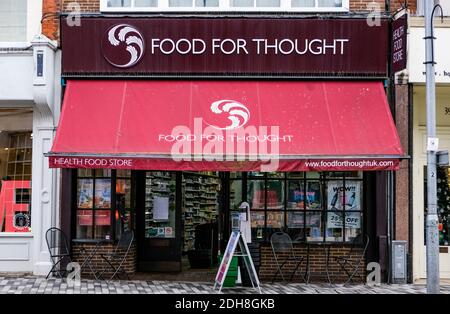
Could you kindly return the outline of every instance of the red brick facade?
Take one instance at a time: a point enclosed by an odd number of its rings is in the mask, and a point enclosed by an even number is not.
[[[57,15],[60,13],[69,13],[73,11],[72,3],[77,3],[79,6],[82,13],[98,13],[100,10],[100,0],[43,0],[43,12],[42,29],[43,34],[52,39],[59,40],[59,32],[58,19]],[[350,10],[353,12],[367,12],[371,7],[367,5],[373,2],[378,3],[382,12],[385,12],[387,8],[386,4],[387,0],[350,0]],[[405,0],[391,0],[390,7],[391,12],[394,12],[405,5]],[[416,0],[406,0],[408,6],[413,14],[416,10]]]
[[[108,254],[112,252],[115,248],[115,244],[104,244],[98,249],[96,253],[92,259],[92,263],[93,269],[101,271],[105,266],[107,270],[110,269],[105,261],[101,258],[101,254]],[[78,243],[73,244],[72,253],[73,251],[73,261],[82,264],[86,257],[86,254],[83,254],[81,247],[85,249],[87,252],[91,252],[95,248],[95,244],[83,243],[84,244]],[[136,246],[135,244],[131,247],[124,264],[124,268],[129,275],[136,273],[137,257],[137,253]],[[82,275],[90,277],[92,274],[88,267],[83,267]],[[105,273],[105,279],[107,279],[113,274],[109,271]],[[123,257],[124,251],[119,251],[119,255]]]
[[[311,282],[323,281],[327,281],[326,268],[326,259],[325,248],[316,246],[310,249],[310,264]],[[348,278],[345,273],[336,262],[335,257],[343,257],[347,256],[350,250],[350,246],[338,245],[333,245],[330,250],[329,271],[330,278],[336,283],[345,282]],[[262,281],[271,281],[277,270],[276,263],[270,246],[261,246],[261,263],[259,271],[259,276]],[[297,246],[294,248],[296,256],[301,256],[305,257],[305,261],[302,265],[301,271],[305,272],[307,251],[306,246]],[[365,259],[363,258],[358,272],[354,278],[354,282],[362,282],[365,278]],[[284,274],[291,274],[294,270],[296,263],[292,262],[284,266],[283,265]],[[356,264],[361,254],[361,250],[354,250],[351,256],[351,261]],[[301,273],[298,271],[292,280],[302,282]],[[281,281],[281,276],[277,275],[277,281]],[[349,265],[348,270],[352,269]]]

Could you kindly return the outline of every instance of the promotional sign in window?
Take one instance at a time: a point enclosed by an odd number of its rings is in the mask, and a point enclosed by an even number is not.
[[[327,224],[328,228],[344,228],[344,214],[343,210],[345,209],[345,228],[360,228],[361,224],[361,216],[359,212],[349,212],[352,211],[361,211],[361,199],[362,181],[345,181],[345,187],[343,181],[328,181],[328,196],[327,194],[328,203]]]

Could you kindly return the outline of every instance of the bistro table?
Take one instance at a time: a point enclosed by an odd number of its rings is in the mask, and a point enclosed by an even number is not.
[[[329,272],[329,268],[330,250],[333,243],[332,242],[314,241],[306,241],[307,249],[307,278],[306,283],[309,284],[310,279],[311,275],[310,266],[310,252],[311,247],[320,247],[324,249],[324,253],[326,257],[326,271],[327,279],[330,285],[332,285],[332,283]]]
[[[103,244],[110,241],[101,239],[95,240],[75,240],[77,239],[71,241],[74,243],[85,244],[95,244],[95,245],[92,249],[88,250],[82,248],[83,254],[85,256],[83,262],[82,262],[78,271],[81,273],[84,268],[88,267],[91,272],[96,280],[100,279],[99,278],[91,262],[93,257],[95,256],[102,244]]]

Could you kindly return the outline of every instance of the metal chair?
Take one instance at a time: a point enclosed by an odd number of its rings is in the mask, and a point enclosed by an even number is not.
[[[111,280],[117,276],[120,280],[119,274],[124,274],[128,280],[130,279],[128,275],[123,267],[123,265],[128,255],[134,239],[134,235],[133,231],[124,231],[121,236],[116,247],[112,253],[106,254],[100,254],[101,257],[107,264],[98,275],[99,278],[104,279],[103,274],[109,270],[113,272],[112,276],[107,280]]]
[[[345,272],[348,278],[344,285],[345,285],[351,282],[354,283],[353,280],[354,276],[357,274],[361,267],[361,263],[366,253],[369,243],[369,236],[360,234],[352,240],[351,247],[347,255],[342,257],[338,256],[333,258],[344,272]],[[365,282],[363,274],[361,274],[362,281]],[[360,251],[356,252],[357,248]]]
[[[70,254],[69,247],[66,235],[64,233],[61,229],[54,227],[47,229],[45,236],[46,241],[52,263],[52,267],[45,279],[49,279],[50,274],[55,273],[62,279],[67,273],[67,271],[61,268],[63,265],[64,260],[69,263],[73,261],[72,260]]]
[[[290,276],[290,281],[292,281],[293,277],[305,259],[304,257],[300,256],[296,256],[294,251],[291,237],[287,233],[283,232],[274,232],[271,237],[271,244],[272,250],[275,260],[277,266],[277,270],[272,280],[274,282],[279,272],[284,282],[285,278],[283,272],[283,268],[287,263],[291,262],[295,262],[295,267],[293,271]],[[303,274],[302,279],[307,282],[305,274]]]

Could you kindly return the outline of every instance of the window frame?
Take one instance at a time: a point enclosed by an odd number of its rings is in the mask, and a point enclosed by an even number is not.
[[[342,7],[318,7],[318,0],[315,0],[316,7],[290,7],[291,0],[280,0],[280,7],[234,7],[230,6],[231,0],[219,0],[219,7],[195,7],[195,0],[192,0],[192,7],[169,7],[169,0],[158,0],[158,5],[154,7],[134,7],[134,0],[131,0],[131,7],[107,7],[107,0],[100,0],[100,12],[117,13],[133,13],[156,12],[303,12],[334,12],[332,13],[340,12],[345,13],[350,11],[350,7],[349,0],[342,0]]]
[[[349,176],[347,172],[342,172],[342,176],[337,177],[333,177],[328,174],[337,172],[319,172],[319,177],[308,177],[305,171],[302,177],[290,177],[288,171],[281,177],[271,177],[269,173],[262,176],[253,176],[249,173],[244,173],[238,178],[234,178],[230,180],[230,188],[232,181],[242,181],[242,197],[243,201],[248,201],[248,194],[251,181],[263,181],[265,200],[264,209],[250,210],[254,212],[264,213],[264,220],[263,237],[254,241],[265,243],[269,242],[271,230],[282,229],[289,233],[289,230],[298,229],[303,229],[303,233],[298,240],[302,243],[307,243],[312,241],[307,241],[306,226],[307,217],[308,213],[320,213],[320,218],[323,225],[323,231],[321,231],[321,236],[322,240],[312,242],[320,242],[338,244],[348,244],[352,242],[346,238],[346,233],[345,217],[347,212],[351,213],[358,212],[361,216],[360,234],[364,234],[366,230],[365,225],[367,210],[364,205],[365,204],[364,181],[364,172],[357,172],[362,174],[357,177]],[[327,216],[329,212],[335,212],[328,209],[327,191],[328,181],[341,181],[345,188],[346,181],[356,181],[361,182],[360,201],[360,210],[349,210],[344,208],[342,212],[344,216],[342,231],[342,240],[327,241]],[[319,182],[321,194],[321,205],[320,209],[307,209],[305,201],[303,208],[293,209],[288,209],[289,187],[289,183],[294,181],[303,182],[303,187],[304,199],[306,199],[307,185],[308,182]],[[277,210],[267,208],[267,182],[274,180],[282,182],[284,191],[284,208]],[[282,228],[275,228],[267,227],[267,213],[281,212],[283,216]],[[287,223],[288,217],[288,213],[303,213],[303,227],[297,228],[289,228]]]
[[[116,186],[117,180],[129,180],[131,185],[130,198],[130,220],[129,225],[131,226],[131,230],[135,230],[135,216],[136,212],[135,203],[135,197],[134,193],[135,189],[133,176],[133,172],[131,172],[130,177],[122,176],[118,176],[116,169],[111,169],[111,176],[98,175],[96,170],[109,170],[107,169],[86,169],[93,171],[92,175],[90,176],[79,175],[79,169],[75,169],[75,177],[73,197],[73,240],[80,242],[89,242],[101,240],[108,242],[118,242],[116,228],[117,221],[115,215],[117,207],[116,201],[117,199]],[[89,179],[93,180],[92,188],[94,198],[92,208],[88,209],[78,208],[78,179]],[[111,206],[108,208],[97,208],[95,202],[96,180],[104,180],[109,178],[111,185]],[[99,210],[110,210],[110,224],[109,239],[99,238],[95,238],[95,230],[96,224],[95,213]],[[77,215],[80,210],[88,210],[92,211],[92,230],[90,236],[82,238],[77,236],[77,223],[78,225]]]

